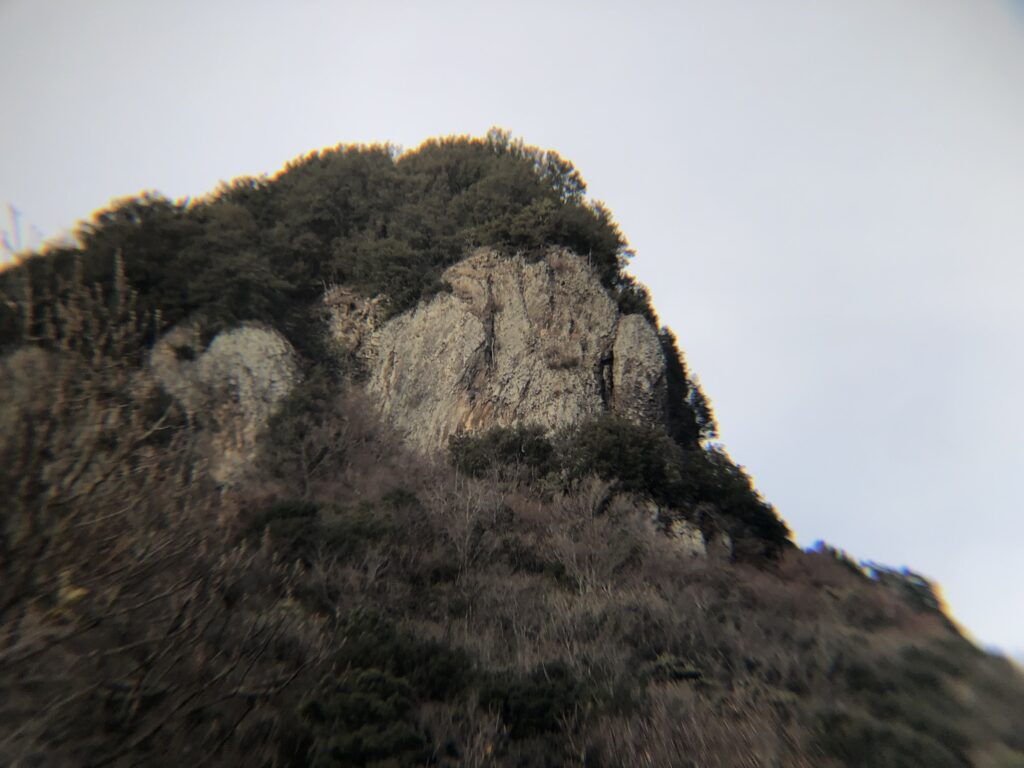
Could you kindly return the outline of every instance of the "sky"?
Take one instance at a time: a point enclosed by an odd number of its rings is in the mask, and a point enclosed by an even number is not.
[[[297,155],[342,142],[389,141],[411,149],[428,137],[507,128],[530,144],[555,149],[580,169],[594,198],[607,203],[636,252],[631,271],[650,286],[661,321],[671,327],[716,410],[724,444],[789,523],[800,545],[826,540],[859,558],[912,569],[940,582],[954,617],[981,643],[1024,654],[1024,583],[1019,564],[1024,525],[1019,489],[1024,477],[1024,190],[1024,3],[1017,0],[931,0],[643,2],[345,2],[0,0],[0,202],[17,206],[24,245],[65,232],[112,199],[152,188],[174,198],[201,195],[235,176],[271,174]]]

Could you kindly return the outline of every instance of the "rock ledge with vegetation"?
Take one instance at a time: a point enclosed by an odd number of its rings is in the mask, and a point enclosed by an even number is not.
[[[509,258],[485,248],[446,270],[441,277],[451,289],[375,329],[360,346],[367,391],[390,423],[411,443],[422,450],[442,450],[452,434],[532,423],[552,432],[578,424],[607,410],[652,427],[664,425],[667,398],[665,361],[656,330],[642,315],[623,316],[584,258],[558,249],[532,263],[520,257]]]

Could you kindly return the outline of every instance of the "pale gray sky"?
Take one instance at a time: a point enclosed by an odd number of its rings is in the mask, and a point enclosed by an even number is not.
[[[1024,533],[1019,488],[1024,478],[1024,306],[1024,7],[1014,0],[933,0],[642,2],[317,2],[78,0],[0,0],[0,198],[49,236],[116,197],[150,188],[174,197],[201,194],[235,175],[272,173],[298,154],[340,142],[389,140],[411,148],[429,136],[506,127],[530,143],[556,149],[580,168],[594,196],[608,203],[639,255],[634,265],[714,401],[726,444],[807,545],[821,537],[859,557],[913,568],[940,581],[956,616],[981,640],[1014,651],[1024,650],[1024,584],[1018,564]]]

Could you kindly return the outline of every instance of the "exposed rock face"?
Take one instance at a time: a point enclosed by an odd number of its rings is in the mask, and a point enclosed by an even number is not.
[[[668,533],[681,551],[688,555],[701,557],[706,556],[708,551],[706,540],[699,527],[688,521],[681,519],[677,519],[670,522]]]
[[[632,496],[634,507],[638,509],[651,526],[657,530],[666,534],[677,550],[687,556],[696,557],[706,557],[709,552],[708,546],[709,542],[698,524],[683,518],[673,516],[671,510],[664,509],[651,499]],[[662,517],[667,513],[668,519]]]
[[[635,421],[656,424],[664,422],[666,393],[664,358],[655,329],[641,316],[623,316],[584,259],[556,250],[538,262],[506,258],[483,248],[447,270],[442,277],[453,288],[384,323],[385,306],[342,287],[329,290],[323,301],[332,338],[360,363],[366,374],[366,389],[387,421],[401,432],[409,445],[427,452],[443,448],[451,434],[522,423],[537,424],[553,431],[609,410]],[[204,350],[194,329],[185,325],[172,330],[152,349],[151,366],[159,382],[209,431],[211,472],[218,481],[230,485],[242,479],[255,456],[258,437],[282,400],[292,391],[299,377],[296,355],[287,340],[276,331],[249,324],[222,333]]]
[[[325,293],[322,300],[323,306],[327,310],[328,332],[333,340],[341,346],[343,352],[355,356],[366,355],[363,345],[382,322],[386,307],[386,300],[383,296],[367,299],[346,286],[335,286]]]
[[[255,457],[258,437],[281,402],[292,390],[300,377],[295,353],[288,341],[276,331],[253,325],[244,325],[217,335],[207,349],[202,349],[195,329],[184,325],[171,330],[154,347],[151,353],[151,368],[163,387],[180,402],[189,414],[210,429],[210,472],[219,483],[232,484],[242,479]]]
[[[619,318],[613,351],[612,388],[612,409],[636,421],[650,423],[664,423],[666,398],[665,359],[657,334],[647,319],[640,315],[630,315]]]
[[[528,422],[556,430],[610,409],[638,422],[663,423],[665,408],[665,364],[655,329],[641,316],[622,316],[584,259],[556,250],[537,263],[503,257],[483,248],[447,270],[442,277],[453,289],[360,336],[347,319],[371,312],[364,303],[344,302],[344,313],[331,312],[335,338],[357,354],[367,373],[367,390],[387,420],[404,435],[408,443],[424,451],[444,446],[450,434]]]

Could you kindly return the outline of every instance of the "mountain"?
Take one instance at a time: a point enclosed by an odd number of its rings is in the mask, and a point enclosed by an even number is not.
[[[240,764],[306,766],[1024,766],[1024,680],[1008,660],[980,651],[946,616],[936,587],[915,573],[859,563],[827,544],[801,552],[776,511],[718,442],[712,408],[643,290],[625,271],[632,254],[607,209],[587,199],[584,181],[571,163],[494,130],[485,137],[435,139],[406,154],[387,146],[341,146],[298,159],[273,178],[235,180],[204,199],[174,202],[151,193],[122,201],[81,227],[77,243],[30,256],[0,275],[1,490],[7,502],[0,537],[0,760],[11,765]]]

